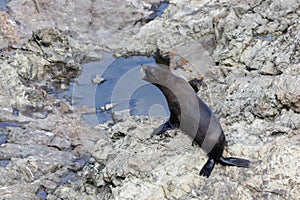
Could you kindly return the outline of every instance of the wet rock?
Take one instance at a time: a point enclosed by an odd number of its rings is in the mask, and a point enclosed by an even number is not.
[[[95,77],[95,78],[92,79],[92,82],[95,84],[100,84],[104,82],[105,80],[105,79],[101,77],[97,74]]]
[[[112,104],[107,104],[99,108],[103,111],[105,111],[110,110],[115,107],[117,106],[117,104],[111,103]]]
[[[53,107],[51,111],[57,114],[50,114],[47,119],[34,119],[22,116],[13,116],[11,113],[11,118],[21,121],[20,127],[7,127],[3,131],[7,138],[6,143],[1,145],[0,152],[0,160],[4,161],[6,160],[10,161],[6,165],[1,167],[0,172],[1,176],[7,178],[1,179],[0,188],[9,188],[14,191],[20,191],[20,193],[15,193],[7,191],[1,193],[3,197],[12,198],[16,198],[19,196],[27,197],[26,191],[32,191],[28,195],[33,197],[42,188],[48,194],[53,192],[59,186],[73,180],[75,176],[69,173],[79,171],[85,164],[85,156],[89,156],[83,152],[86,152],[75,147],[79,144],[76,141],[76,135],[71,136],[70,129],[61,126],[59,127],[55,125],[59,121],[63,121],[60,117],[67,117],[66,127],[75,121],[73,121],[74,117],[71,112],[69,117],[64,114],[59,115],[55,107]],[[26,183],[28,187],[23,194],[18,188],[20,187],[19,183]],[[76,130],[76,126],[72,125]],[[60,128],[64,130],[62,133]],[[10,116],[6,114],[7,118]]]
[[[205,162],[204,155],[198,147],[191,145],[191,140],[186,136],[180,133],[176,134],[170,138],[165,137],[159,138],[148,138],[153,129],[149,127],[149,123],[154,126],[159,126],[157,122],[144,119],[143,123],[135,121],[135,118],[127,118],[127,120],[119,123],[112,127],[111,134],[122,131],[126,135],[114,141],[110,144],[101,144],[97,143],[95,146],[102,149],[96,151],[109,153],[110,157],[96,159],[105,163],[104,168],[98,168],[97,176],[102,177],[105,181],[101,183],[98,179],[94,178],[98,184],[111,184],[112,194],[115,199],[129,199],[133,196],[137,198],[171,198],[180,199],[186,196],[191,195],[193,188],[198,187],[202,184],[205,184],[206,180],[199,178],[198,174],[203,162]],[[221,173],[226,173],[222,167],[217,167],[213,177],[218,177]],[[231,169],[234,174],[239,173],[243,174],[241,169]],[[118,151],[107,151],[108,146],[113,149],[118,149]],[[138,125],[136,129],[127,129],[129,127]],[[143,132],[144,137],[138,132]],[[213,180],[218,182],[221,180]],[[142,193],[139,191],[147,191]],[[240,185],[237,182],[236,186]]]
[[[11,199],[38,198],[41,191],[49,199],[206,199],[230,198],[249,199],[253,198],[276,199],[296,199],[299,195],[299,128],[299,22],[299,3],[295,0],[284,4],[280,1],[221,1],[212,1],[207,3],[191,0],[180,1],[172,0],[161,16],[142,23],[134,23],[152,15],[151,5],[160,1],[132,1],[86,1],[62,2],[11,0],[8,5],[6,13],[1,13],[0,39],[1,43],[0,70],[0,121],[16,122],[20,127],[6,127],[1,131],[5,136],[5,142],[0,147],[0,160],[7,162],[0,166],[0,198]],[[199,177],[198,172],[207,159],[199,147],[191,146],[191,140],[179,131],[169,131],[166,135],[150,138],[149,133],[163,122],[162,118],[132,117],[125,114],[114,115],[114,121],[93,127],[86,125],[80,117],[84,110],[75,109],[63,99],[55,99],[54,94],[58,87],[66,89],[70,80],[79,73],[81,64],[101,58],[101,50],[109,50],[118,55],[167,55],[171,52],[175,53],[170,63],[187,77],[198,78],[198,67],[208,66],[209,76],[202,76],[198,94],[219,115],[228,143],[224,155],[244,157],[251,160],[250,169],[216,166],[210,179]],[[24,16],[24,10],[32,14]],[[186,70],[181,70],[185,64]]]
[[[62,32],[56,29],[52,28],[48,29],[43,29],[33,33],[32,37],[23,47],[16,50],[14,54],[1,57],[0,62],[1,70],[4,76],[1,76],[1,81],[4,85],[2,86],[4,90],[13,96],[10,102],[12,106],[18,109],[24,110],[27,106],[35,108],[39,108],[43,107],[45,100],[45,91],[42,85],[47,85],[46,81],[55,81],[60,77],[64,77],[73,78],[77,76],[80,69],[80,64],[85,56],[78,53],[86,50]],[[33,80],[35,83],[32,84]]]

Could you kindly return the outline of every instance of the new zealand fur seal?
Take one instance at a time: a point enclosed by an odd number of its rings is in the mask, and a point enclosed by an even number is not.
[[[170,116],[169,120],[154,130],[151,136],[161,134],[170,129],[179,128],[184,133],[188,135],[193,139],[193,143],[198,144],[207,154],[208,160],[201,170],[200,175],[207,177],[209,177],[216,163],[226,166],[249,167],[250,161],[241,158],[229,157],[226,158],[222,156],[225,144],[225,137],[222,128],[218,119],[209,107],[199,98],[191,85],[184,79],[172,73],[171,71],[163,69],[159,67],[142,65],[141,72],[142,70],[143,75],[142,79],[153,84],[161,90],[167,100],[170,112]]]

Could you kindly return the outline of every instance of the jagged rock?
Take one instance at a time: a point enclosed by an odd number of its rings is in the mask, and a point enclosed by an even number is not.
[[[161,0],[93,1],[41,1],[10,0],[5,11],[0,12],[0,117],[0,122],[16,123],[17,127],[1,128],[0,160],[5,164],[0,164],[0,197],[7,199],[31,199],[43,197],[50,199],[245,199],[257,198],[272,199],[299,199],[299,135],[300,123],[299,86],[299,2],[295,0],[283,3],[278,0],[256,1],[218,1],[202,2],[195,0],[171,0],[168,7],[160,17],[151,18],[151,5]],[[188,66],[182,71],[179,66],[178,72],[184,72],[187,79],[199,77],[198,71],[193,71],[193,66],[200,67],[209,63],[209,75],[202,78],[198,94],[215,112],[220,119],[228,144],[225,148],[225,155],[244,157],[252,161],[249,169],[217,166],[208,180],[197,174],[207,159],[200,148],[191,145],[192,140],[178,131],[169,131],[166,135],[150,138],[152,130],[162,123],[163,119],[131,116],[125,113],[114,113],[114,121],[93,127],[83,122],[80,115],[87,111],[73,108],[67,100],[54,98],[55,84],[67,86],[69,81],[80,73],[81,64],[101,59],[103,50],[119,55],[161,55],[167,61],[172,51],[192,66]],[[203,48],[209,57],[204,61]],[[171,64],[178,64],[175,57]]]

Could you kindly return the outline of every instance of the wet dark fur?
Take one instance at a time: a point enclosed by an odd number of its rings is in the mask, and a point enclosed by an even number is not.
[[[167,122],[156,129],[154,131],[151,135],[156,135],[161,134],[168,130],[176,128],[180,128],[181,117],[186,117],[186,113],[182,113],[181,107],[177,98],[173,91],[169,89],[162,84],[156,83],[161,79],[164,84],[168,84],[167,78],[175,80],[180,79],[181,84],[188,84],[188,82],[183,82],[181,78],[176,76],[171,73],[166,73],[166,71],[162,69],[156,68],[152,66],[143,66],[144,73],[147,74],[142,78],[148,81],[151,79],[155,79],[155,83],[152,83],[161,90],[167,100],[170,112],[170,118]],[[225,136],[218,120],[212,122],[217,131],[218,131],[219,137],[216,143],[207,155],[209,157],[206,163],[200,171],[200,175],[207,177],[209,177],[216,163],[226,166],[248,167],[250,162],[250,161],[244,159],[231,157],[227,158],[223,157],[222,154],[224,150],[225,142]],[[206,136],[211,117],[214,117],[214,115],[210,108],[197,96],[198,100],[199,112],[200,119],[197,133],[194,137],[193,144],[198,144],[202,149],[203,142]],[[187,100],[183,102],[189,105],[189,98],[187,95]],[[189,89],[194,93],[196,91],[194,87]],[[163,77],[159,77],[161,71]],[[151,74],[155,72],[159,74]],[[189,132],[185,134],[187,134],[191,136]]]

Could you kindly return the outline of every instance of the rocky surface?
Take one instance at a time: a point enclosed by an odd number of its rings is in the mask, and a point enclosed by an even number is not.
[[[11,0],[5,9],[0,10],[0,146],[0,199],[297,199],[300,195],[300,165],[299,160],[300,136],[300,28],[299,19],[300,2],[296,0],[283,3],[279,0],[243,1],[222,1],[170,0],[169,5],[161,17],[151,18],[153,7],[159,0],[95,1],[40,1]],[[126,111],[115,114],[113,122],[90,127],[79,117],[89,109],[82,107],[74,109],[66,99],[56,99],[56,93],[68,86],[70,80],[80,74],[81,64],[100,59],[103,51],[108,51],[118,56],[143,55],[153,55],[163,59],[170,59],[170,66],[188,78],[201,76],[203,80],[197,95],[207,102],[219,117],[228,141],[224,154],[231,156],[244,157],[252,161],[249,169],[216,166],[209,180],[197,175],[207,159],[201,149],[191,145],[191,139],[174,129],[163,136],[149,138],[150,132],[164,121],[160,118],[138,117],[129,117]]]

